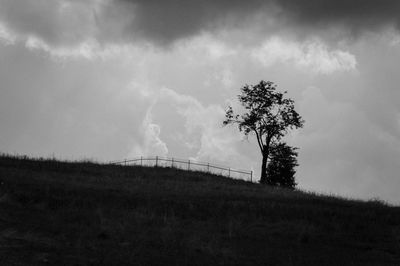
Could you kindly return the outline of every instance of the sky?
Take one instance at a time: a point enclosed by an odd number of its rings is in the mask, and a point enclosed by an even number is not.
[[[211,162],[260,173],[261,155],[254,136],[247,139],[233,126],[223,127],[224,114],[229,105],[238,106],[237,97],[242,86],[256,84],[262,80],[272,81],[294,101],[298,112],[305,121],[304,127],[290,132],[284,140],[300,149],[296,177],[299,189],[362,199],[380,199],[393,204],[400,204],[400,177],[400,87],[400,0],[246,0],[0,0],[0,152],[59,158],[68,160],[91,159],[104,162],[121,159],[155,155]]]

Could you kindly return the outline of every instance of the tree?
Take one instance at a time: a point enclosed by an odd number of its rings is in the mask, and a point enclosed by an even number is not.
[[[283,97],[288,92],[278,92],[273,82],[261,80],[259,84],[255,85],[246,85],[241,88],[241,94],[238,95],[238,99],[245,110],[242,114],[235,114],[232,107],[230,105],[226,112],[226,117],[223,123],[224,125],[233,124],[237,124],[239,131],[244,133],[247,137],[250,134],[255,134],[262,156],[262,162],[260,183],[267,183],[267,165],[271,144],[277,144],[282,137],[287,133],[289,129],[298,128],[302,127],[304,122],[301,117],[294,109],[294,102],[292,99]]]
[[[298,153],[295,151],[299,148],[292,147],[284,143],[279,143],[272,146],[270,152],[270,161],[267,167],[267,176],[266,183],[270,185],[291,188],[295,188],[296,184],[294,176],[296,172],[294,168],[298,165],[297,161],[297,157]]]

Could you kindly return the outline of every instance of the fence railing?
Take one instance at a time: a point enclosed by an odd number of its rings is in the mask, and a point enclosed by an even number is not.
[[[198,171],[221,175],[233,178],[241,178],[246,177],[247,180],[253,182],[253,171],[250,171],[235,169],[228,167],[202,162],[192,160],[188,160],[155,156],[156,157],[143,157],[131,159],[127,159],[116,161],[111,161],[110,164],[123,165],[127,166],[130,165],[151,166],[160,167],[169,167],[188,170],[191,171]]]

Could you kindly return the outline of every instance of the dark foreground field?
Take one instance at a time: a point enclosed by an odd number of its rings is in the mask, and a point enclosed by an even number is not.
[[[205,174],[162,168],[123,167],[88,163],[64,163],[55,161],[20,159],[2,156],[0,162],[0,265],[400,265],[400,208],[386,206],[378,202],[358,202],[282,190]]]

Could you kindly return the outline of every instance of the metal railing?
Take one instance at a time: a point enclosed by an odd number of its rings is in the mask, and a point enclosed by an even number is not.
[[[127,159],[116,161],[111,161],[110,164],[121,165],[126,165],[124,166],[132,165],[147,166],[164,167],[168,167],[188,170],[191,171],[198,171],[220,175],[225,176],[232,178],[240,178],[247,177],[247,181],[253,182],[253,171],[240,170],[213,164],[191,160],[188,160],[156,156],[154,157],[143,157],[131,159]]]

